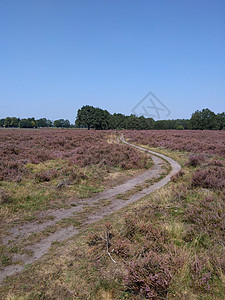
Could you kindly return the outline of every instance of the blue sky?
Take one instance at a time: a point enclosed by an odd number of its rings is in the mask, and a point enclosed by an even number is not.
[[[171,112],[169,118],[190,118],[192,112],[207,107],[217,113],[225,110],[225,1],[220,0],[110,0],[0,0],[0,118],[9,116],[42,118],[46,117],[52,120],[60,118],[68,119],[74,123],[77,110],[84,105],[91,105],[105,109],[112,113],[117,112],[130,114],[139,101],[151,90]]]

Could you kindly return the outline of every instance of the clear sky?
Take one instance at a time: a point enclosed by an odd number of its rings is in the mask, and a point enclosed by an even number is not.
[[[171,112],[169,118],[190,118],[192,112],[198,109],[208,108],[217,113],[225,110],[225,0],[70,0],[0,0],[0,118],[8,116],[46,118],[53,120],[63,118],[74,122],[78,109],[84,105],[91,105],[105,109],[111,113],[118,112],[131,115],[132,110],[148,92],[152,91]]]

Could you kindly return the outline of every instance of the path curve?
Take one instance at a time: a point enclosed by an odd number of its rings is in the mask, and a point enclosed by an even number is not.
[[[48,212],[48,215],[54,216],[54,220],[49,220],[41,223],[38,221],[28,223],[21,226],[10,229],[7,235],[3,239],[3,244],[6,245],[13,242],[18,243],[26,238],[29,239],[31,234],[39,233],[50,226],[54,226],[59,221],[65,218],[73,217],[75,213],[81,212],[86,205],[94,206],[99,201],[106,199],[112,200],[109,204],[105,206],[103,205],[97,212],[90,214],[82,225],[83,227],[79,230],[72,225],[65,228],[62,228],[35,244],[27,246],[24,249],[32,251],[32,256],[15,254],[14,261],[19,260],[21,264],[12,264],[0,270],[0,283],[7,277],[23,271],[25,265],[33,263],[42,257],[48,250],[51,246],[52,242],[65,240],[80,232],[87,225],[93,223],[102,219],[106,216],[142,198],[167,184],[174,175],[180,171],[181,167],[175,160],[164,155],[127,142],[122,135],[118,140],[123,143],[142,151],[150,155],[154,163],[153,167],[132,179],[122,184],[108,190],[104,191],[93,197],[80,200],[76,204],[76,206],[69,209],[61,209]],[[158,177],[162,174],[163,168],[165,161],[169,163],[171,167],[170,173],[160,180],[132,195],[127,200],[118,199],[116,196],[131,190],[137,185]]]
[[[165,160],[171,165],[172,169],[170,173],[165,177],[168,180],[167,183],[170,181],[171,177],[178,173],[181,169],[181,168],[180,164],[176,162],[176,161],[169,157],[167,157],[167,156],[154,151],[148,150],[147,149],[128,142],[125,140],[123,135],[118,139],[122,142],[126,144],[142,151],[144,151],[155,156],[160,157]]]

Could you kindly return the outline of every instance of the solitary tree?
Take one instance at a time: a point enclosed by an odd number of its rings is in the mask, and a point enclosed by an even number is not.
[[[93,126],[94,120],[94,107],[92,106],[87,105],[78,110],[77,117],[75,123],[76,127],[85,126],[87,126],[88,130]]]
[[[92,127],[100,130],[109,129],[109,126],[110,114],[107,110],[99,109],[101,108],[96,108],[92,106],[87,105],[82,107],[82,108],[78,110],[77,117],[75,123],[76,127],[82,127],[86,126],[89,130]]]

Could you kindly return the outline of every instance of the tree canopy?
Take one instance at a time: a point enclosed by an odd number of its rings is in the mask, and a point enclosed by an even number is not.
[[[190,119],[155,120],[152,118],[146,118],[143,116],[138,117],[133,114],[129,116],[119,113],[110,114],[108,111],[88,105],[86,105],[78,110],[75,125],[70,124],[70,120],[60,119],[52,121],[45,118],[35,119],[34,117],[28,118],[7,117],[0,120],[0,127],[9,128],[41,128],[45,127],[68,128],[84,128],[100,130],[115,129],[121,130],[122,129],[135,129],[139,130],[160,129],[172,129],[183,130],[187,129],[198,130],[225,130],[225,112],[216,114],[207,108],[200,111],[198,110],[193,113]]]
[[[210,111],[207,107],[207,109],[203,109],[202,111],[197,110],[196,112],[192,114],[192,116],[190,120],[190,128],[193,129],[204,129],[215,130],[222,129],[225,125],[223,115],[225,114],[217,114],[217,116],[214,112]]]
[[[77,117],[75,122],[75,126],[78,127],[87,127],[88,129],[92,128],[100,130],[109,129],[110,114],[108,111],[98,108],[96,108],[92,106],[87,105],[82,107],[82,108],[78,110]]]
[[[30,118],[22,118],[22,119],[14,117],[7,117],[3,119],[0,119],[0,127],[9,128],[33,128],[52,127],[58,127],[67,128],[74,127],[74,125],[71,125],[69,121],[69,120],[60,119],[53,122],[52,121],[45,118],[37,119],[37,121],[34,117]]]
[[[126,116],[120,113],[111,114],[107,111],[87,105],[78,110],[77,117],[75,123],[75,127],[79,128],[83,128],[106,129],[135,129],[139,130],[160,129],[175,129],[179,130],[192,129],[206,129],[211,130],[215,129],[220,130],[224,128],[225,130],[225,113],[217,114],[211,111],[207,108],[200,111],[197,110],[194,114],[193,112],[191,119],[158,120],[156,121],[152,118],[146,118],[143,116],[138,117],[132,113],[130,116]]]

